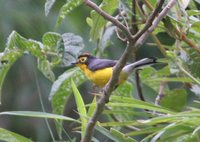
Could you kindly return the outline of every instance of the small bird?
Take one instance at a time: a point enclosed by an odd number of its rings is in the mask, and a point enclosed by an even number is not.
[[[113,69],[117,62],[117,60],[103,59],[97,58],[88,53],[84,53],[80,55],[75,63],[71,63],[79,67],[82,70],[86,77],[96,85],[99,87],[104,87],[110,79],[112,77]],[[133,71],[135,69],[146,65],[150,65],[156,63],[157,63],[156,58],[152,57],[150,58],[145,58],[130,64],[124,66],[120,74],[118,84],[120,84],[126,81],[128,77]]]

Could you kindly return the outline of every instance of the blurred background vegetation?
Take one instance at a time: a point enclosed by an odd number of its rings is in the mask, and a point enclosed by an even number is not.
[[[41,92],[42,96],[47,112],[51,112],[51,105],[48,99],[49,92],[51,87],[52,83],[43,76],[36,68],[36,62],[35,58],[30,55],[25,55],[17,61],[11,69],[8,74],[5,80],[3,87],[2,104],[0,108],[1,111],[18,110],[24,110],[41,111],[41,105],[39,100],[38,93]],[[45,0],[0,0],[0,48],[2,52],[6,45],[7,39],[10,33],[14,30],[25,37],[33,39],[40,41],[42,37],[45,32],[54,30],[55,22],[60,8],[66,1],[57,1],[54,6],[49,15],[45,17],[44,8]],[[35,118],[28,119],[20,117],[14,117],[4,116],[0,118],[0,127],[10,130],[23,135],[27,137],[32,138],[36,141],[50,141],[49,131],[48,130],[44,120],[40,119],[33,119]],[[83,6],[79,6],[73,13],[69,14],[58,30],[59,33],[72,32],[83,37],[85,46],[89,49],[93,48],[94,44],[89,42],[89,28],[87,25],[85,20],[87,15],[89,14],[89,9]],[[55,70],[55,74],[60,75],[65,69],[61,67],[56,69]],[[74,113],[74,111],[69,107],[67,114]],[[39,88],[37,88],[36,79],[39,83]]]
[[[51,104],[48,99],[52,83],[52,82],[45,78],[41,72],[37,70],[36,60],[32,55],[24,54],[12,67],[7,75],[3,86],[2,97],[2,104],[0,107],[0,111],[20,111],[24,110],[31,111],[42,111],[39,95],[40,93],[47,112],[52,112]],[[49,16],[45,16],[44,9],[45,0],[0,0],[0,50],[3,51],[6,46],[7,39],[11,32],[14,30],[24,37],[29,39],[29,38],[41,41],[44,34],[49,31],[54,31],[55,23],[61,6],[67,2],[65,1],[57,1],[50,12]],[[35,141],[47,142],[52,140],[44,119],[28,118],[8,116],[0,116],[0,127],[4,128],[22,135],[26,137],[31,138]],[[68,15],[56,32],[61,33],[71,32],[82,37],[85,45],[84,51],[89,52],[96,53],[98,45],[94,42],[90,42],[90,35],[89,33],[90,29],[85,19],[90,15],[90,8],[83,5],[81,5]],[[126,46],[126,43],[119,41],[115,34],[112,37],[112,42],[106,50],[101,56],[106,57],[104,58],[118,59]],[[136,55],[136,59],[152,56],[162,58],[163,55],[155,44],[151,44],[154,38],[150,37],[144,45],[139,50]],[[76,110],[76,106],[73,97],[70,97],[66,106],[65,115],[75,118],[79,118]],[[156,35],[162,44],[169,47],[175,43],[175,39],[172,38],[166,33],[162,31]],[[91,84],[87,82],[80,86],[80,91],[84,98],[85,103],[91,102],[92,98],[87,95],[91,88]],[[145,96],[146,100],[154,101],[157,94],[154,90],[144,84],[143,85],[144,93],[149,95]],[[70,133],[74,127],[74,123],[66,123],[64,126],[67,132],[69,132],[72,138],[75,136],[80,137],[80,135],[75,133]],[[68,68],[60,67],[55,67],[54,71],[57,77],[64,72]],[[187,103],[189,104],[196,96],[188,88],[186,89],[188,96]],[[183,83],[169,83],[168,87],[172,90],[183,86]],[[54,123],[50,120],[52,129],[57,137],[56,130]],[[105,141],[110,141],[101,135],[100,140]],[[100,3],[100,0],[96,0],[95,3]],[[137,97],[135,91],[133,96]],[[68,139],[66,134],[64,139]],[[157,66],[157,68],[161,68],[162,66]],[[175,94],[179,94],[178,90]]]

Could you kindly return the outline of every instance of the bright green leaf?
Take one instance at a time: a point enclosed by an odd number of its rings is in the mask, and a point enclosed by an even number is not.
[[[59,120],[63,120],[70,121],[79,122],[76,120],[65,116],[49,113],[44,112],[30,111],[8,111],[6,112],[0,112],[0,115],[7,115],[20,116],[29,117],[44,118],[54,119]]]
[[[122,107],[126,107],[145,109],[156,111],[164,113],[174,114],[174,112],[169,110],[169,109],[163,107],[157,106],[156,105],[145,102],[135,99],[131,98],[133,99],[127,97],[117,96],[111,96],[110,101],[110,103],[108,103],[108,106]]]
[[[55,28],[57,29],[61,24],[62,22],[69,13],[77,7],[83,3],[83,0],[69,0],[65,3],[67,4],[64,4],[60,10],[59,15],[57,19]]]
[[[47,47],[48,49],[48,51],[57,51],[57,50],[61,43],[62,38],[60,34],[53,32],[48,32],[44,34],[42,38],[42,41],[46,49]]]
[[[115,142],[137,142],[137,141],[131,138],[126,136],[122,133],[114,129],[111,129],[110,131],[102,127],[98,126],[97,126],[94,128],[103,134]]]
[[[33,142],[33,141],[23,136],[13,132],[7,130],[2,128],[0,128],[0,140],[4,141],[5,142]]]
[[[89,107],[88,111],[87,116],[90,117],[92,116],[96,108],[96,98],[95,96],[92,102]]]
[[[65,106],[67,102],[68,98],[71,94],[72,92],[71,83],[71,79],[72,77],[77,86],[81,84],[85,81],[85,77],[79,69],[75,68],[72,69],[68,70],[58,77],[58,78],[53,84],[51,88],[51,90],[49,96],[50,101],[51,99],[52,108],[54,113],[62,115],[64,112]],[[57,125],[57,129],[60,136],[62,128],[63,127],[59,127],[62,126],[62,121],[60,121],[60,125]]]
[[[87,118],[86,120],[87,115],[85,105],[81,95],[78,90],[73,80],[74,79],[71,79],[71,83],[73,92],[74,94],[77,107],[77,111],[78,110],[81,121],[81,125],[82,127],[81,132],[82,138],[85,134],[87,122]]]

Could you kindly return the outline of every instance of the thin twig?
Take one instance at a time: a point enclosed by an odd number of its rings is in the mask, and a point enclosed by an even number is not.
[[[174,34],[175,33],[180,39],[181,36],[181,40],[182,40],[197,51],[199,53],[200,53],[200,49],[198,45],[193,41],[186,36],[186,34],[182,34],[178,29],[178,28],[173,26],[173,30],[175,30]],[[146,0],[144,0],[145,3],[147,7],[151,10],[153,10],[153,6]],[[164,24],[165,23],[165,19],[163,19]],[[173,37],[177,39],[176,35],[175,37],[174,35]]]
[[[90,0],[84,0],[84,3],[88,6],[92,8],[94,10],[104,18],[109,21],[111,22],[116,26],[122,30],[127,36],[127,37],[131,39],[132,37],[132,35],[127,27],[122,24],[116,19],[110,15],[108,14],[104,11],[99,8],[95,3]]]
[[[140,100],[145,101],[142,90],[140,82],[139,71],[141,70],[137,69],[135,72],[135,80],[136,86],[137,90],[136,88],[138,96],[140,99]]]
[[[161,81],[160,86],[159,92],[155,100],[155,105],[160,105],[160,102],[161,100],[164,96],[164,90],[166,82],[162,82]]]
[[[142,36],[144,32],[145,33],[149,28],[150,27],[151,27],[153,23],[154,20],[158,14],[161,10],[165,0],[159,0],[159,1],[155,9],[151,15],[150,15],[145,24],[145,25],[142,30],[140,30],[136,35],[135,33],[134,37],[136,40]]]
[[[167,14],[172,7],[176,4],[176,0],[170,0],[169,2],[160,13],[157,17],[152,23],[152,24],[143,34],[137,41],[135,47],[136,45],[136,48],[141,46],[146,39],[149,35],[155,28],[159,23]]]
[[[167,54],[166,51],[164,47],[160,41],[157,37],[156,35],[152,34],[151,35],[158,48],[163,55],[164,56],[168,55]]]
[[[121,26],[121,23],[115,19],[113,21],[113,17],[109,15],[103,11],[95,4],[89,0],[85,0],[85,3],[101,15],[106,19],[112,22],[113,22],[114,25],[119,26],[120,26],[120,30],[122,28],[122,31],[126,33],[127,36],[129,36],[128,39],[129,40],[128,45],[124,52],[117,63],[114,69],[113,70],[113,75],[112,77],[103,89],[103,94],[99,101],[97,103],[96,109],[93,115],[89,121],[87,125],[85,135],[81,141],[82,142],[89,142],[91,141],[95,125],[98,120],[99,117],[102,113],[104,109],[105,105],[109,100],[109,98],[112,92],[116,87],[118,82],[120,73],[122,69],[125,65],[129,58],[131,54],[137,48],[135,47],[139,48],[149,35],[156,27],[163,17],[166,16],[167,13],[174,4],[175,6],[176,0],[170,0],[169,4],[164,8],[158,16],[150,25],[147,30],[149,32],[144,32],[140,37],[138,40],[139,40],[139,42],[135,40],[129,32],[129,29],[127,32],[127,28],[123,26]],[[156,10],[161,9],[161,6],[160,8],[156,7]],[[148,24],[149,26],[149,23],[145,23]],[[157,16],[158,12],[156,15]]]

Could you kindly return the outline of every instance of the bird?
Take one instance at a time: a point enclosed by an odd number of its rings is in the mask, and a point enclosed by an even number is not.
[[[89,53],[84,53],[80,55],[79,55],[76,61],[71,64],[75,65],[80,68],[87,78],[97,86],[100,87],[104,87],[110,79],[112,77],[113,71],[114,68],[117,63],[117,60],[105,59],[98,58],[94,56]],[[118,85],[121,84],[126,81],[128,77],[134,70],[135,69],[142,67],[146,65],[149,65],[157,63],[157,59],[155,57],[152,57],[148,58],[144,58],[133,63],[128,64],[123,67],[119,77],[119,82],[117,83]]]

